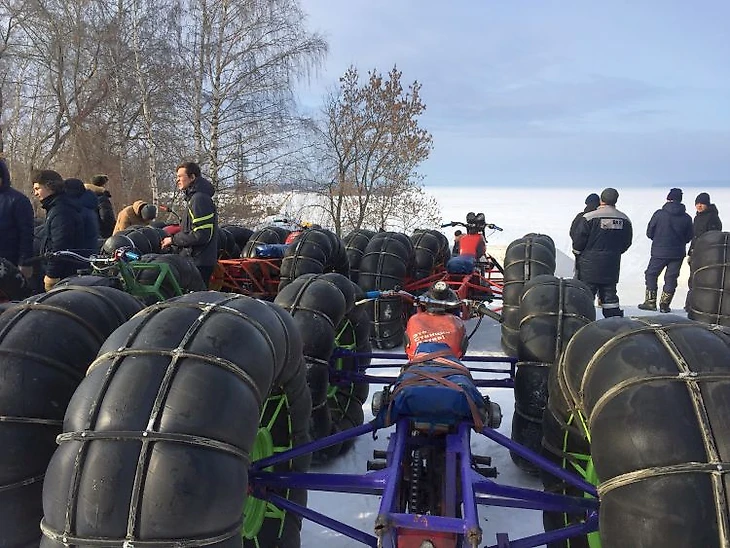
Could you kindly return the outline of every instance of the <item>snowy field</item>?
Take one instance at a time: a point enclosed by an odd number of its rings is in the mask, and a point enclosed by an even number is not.
[[[574,189],[431,188],[441,205],[444,221],[463,219],[467,211],[484,211],[487,221],[504,228],[504,232],[494,234],[489,240],[495,251],[503,250],[511,241],[529,232],[546,233],[553,238],[559,252],[557,276],[571,277],[569,226],[576,213],[582,209],[585,197],[592,189],[582,191]],[[658,188],[626,189],[618,188],[620,195],[617,207],[630,217],[634,226],[634,243],[623,259],[618,290],[622,305],[628,315],[645,315],[635,306],[644,299],[643,272],[649,257],[650,242],[645,235],[646,225],[655,209],[663,205],[668,189]],[[309,507],[371,534],[380,499],[372,496],[310,492]],[[543,531],[540,512],[525,510],[512,510],[480,507],[480,515],[484,536],[483,546],[496,545],[495,533],[507,531],[512,539]],[[542,483],[514,467],[507,450],[476,434],[472,442],[473,452],[491,456],[499,474],[496,481],[503,484],[540,489]],[[319,472],[346,473],[364,472],[367,460],[371,458],[373,449],[385,449],[387,442],[387,430],[374,441],[371,436],[361,436],[351,451],[326,466],[313,469]],[[305,520],[303,527],[302,548],[341,548],[361,546],[356,542]],[[485,320],[470,344],[469,355],[500,353],[500,329],[495,323]],[[720,212],[730,211],[730,188],[684,188],[684,195],[690,214],[694,216],[694,196],[707,189]],[[501,405],[505,417],[499,431],[509,437],[511,429],[511,411],[515,399],[509,389],[494,389],[489,392],[491,399]],[[673,309],[681,315],[687,287],[687,266],[682,271]],[[367,421],[372,417],[369,400],[365,407]],[[444,232],[451,238],[453,231],[448,229]],[[730,229],[730,213],[725,221]]]

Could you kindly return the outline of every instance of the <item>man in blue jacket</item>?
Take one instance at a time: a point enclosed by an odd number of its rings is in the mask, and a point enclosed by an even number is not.
[[[661,272],[665,269],[663,290],[659,302],[659,312],[667,313],[671,312],[670,305],[677,286],[677,281],[681,266],[686,253],[686,245],[692,240],[693,234],[692,218],[686,213],[686,209],[682,201],[683,194],[680,188],[672,188],[667,196],[667,201],[662,208],[654,213],[647,227],[647,237],[652,240],[651,255],[645,274],[646,293],[644,302],[637,306],[643,310],[656,310],[657,306],[658,278]]]
[[[4,160],[0,159],[0,257],[5,258],[18,267],[24,276],[29,279],[32,274],[32,267],[25,265],[25,261],[33,256],[34,213],[33,207],[28,197],[11,187],[11,181],[9,171]]]

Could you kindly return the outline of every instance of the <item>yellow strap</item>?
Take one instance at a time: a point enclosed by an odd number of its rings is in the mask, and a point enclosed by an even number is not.
[[[213,224],[205,224],[207,225],[203,225],[196,227],[193,228],[193,232],[200,230],[208,229],[212,230],[214,226]]]

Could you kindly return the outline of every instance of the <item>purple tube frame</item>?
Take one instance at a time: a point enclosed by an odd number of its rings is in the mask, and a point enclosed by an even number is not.
[[[397,547],[399,529],[447,532],[463,535],[465,546],[482,546],[482,533],[479,523],[477,504],[485,505],[584,514],[586,521],[559,529],[513,540],[505,533],[497,533],[496,544],[490,544],[487,548],[530,548],[598,530],[598,503],[596,487],[489,427],[484,427],[480,433],[524,458],[536,466],[581,490],[590,497],[574,497],[535,490],[501,485],[480,475],[471,465],[470,439],[473,424],[459,423],[456,432],[445,435],[446,477],[444,499],[447,516],[425,516],[396,512],[397,490],[411,431],[409,419],[400,419],[388,444],[385,469],[361,474],[283,473],[267,472],[266,468],[362,435],[376,432],[376,425],[371,422],[297,447],[254,462],[249,472],[249,483],[252,495],[269,501],[277,506],[339,533],[367,546],[393,548]],[[286,488],[299,488],[324,491],[379,495],[381,500],[375,523],[375,536],[333,519],[315,510],[293,503],[270,490]],[[469,357],[463,361],[493,362],[510,360],[499,357]],[[368,356],[394,359],[399,355],[375,353]],[[463,517],[455,517],[456,511],[463,503]],[[389,382],[385,377],[374,377],[373,382]],[[511,365],[511,382],[514,376],[514,361]],[[457,496],[459,490],[463,494],[460,501]],[[462,487],[456,490],[457,480]],[[506,386],[504,382],[492,386]]]

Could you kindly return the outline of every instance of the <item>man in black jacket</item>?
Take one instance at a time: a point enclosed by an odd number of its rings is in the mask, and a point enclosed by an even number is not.
[[[645,272],[646,293],[644,302],[637,306],[643,310],[656,310],[657,304],[658,278],[661,272],[665,269],[663,290],[660,298],[659,305],[660,312],[667,313],[671,311],[670,307],[677,285],[677,280],[686,251],[686,244],[692,240],[692,219],[686,212],[685,206],[682,202],[683,192],[678,188],[672,188],[667,196],[667,202],[658,210],[654,213],[648,224],[646,233],[648,238],[652,240],[650,261]]]
[[[719,217],[719,213],[715,204],[711,203],[709,193],[703,192],[697,195],[695,202],[696,212],[693,222],[693,236],[688,255],[691,256],[696,240],[704,233],[710,231],[722,231],[722,223]]]
[[[710,231],[722,231],[722,225],[717,208],[712,202],[708,193],[703,192],[698,194],[695,200],[696,213],[693,222],[693,237],[687,254],[690,267],[690,273],[688,281],[688,291],[685,306],[685,311],[690,312],[690,299],[691,295],[694,271],[691,258],[697,239],[703,234]]]
[[[218,235],[217,210],[212,198],[214,191],[212,184],[201,176],[200,166],[193,162],[184,162],[177,167],[177,188],[184,191],[187,204],[187,214],[182,218],[181,231],[174,235],[163,239],[162,244],[163,248],[173,245],[180,248],[180,254],[191,257],[200,272],[204,282],[207,286],[217,261],[218,251]]]
[[[5,258],[18,267],[22,274],[28,279],[32,276],[32,267],[25,265],[25,261],[33,255],[34,216],[32,204],[27,196],[11,187],[11,181],[9,171],[4,160],[0,159],[0,257]]]
[[[32,173],[34,195],[40,200],[42,208],[46,210],[45,229],[40,248],[41,253],[46,253],[64,250],[79,250],[83,244],[83,227],[80,211],[65,194],[65,184],[60,174],[52,170],[42,170]],[[50,291],[60,279],[72,275],[80,264],[57,258],[52,258],[47,261],[45,274],[43,282],[46,291]]]
[[[571,224],[570,233],[571,238],[573,238],[583,218],[583,214],[596,210],[600,204],[600,197],[595,193],[591,193],[586,197],[584,210],[578,213]],[[574,249],[573,251],[575,257],[574,276],[577,279],[581,279],[578,268],[578,260],[577,258],[578,254]]]
[[[576,222],[571,234],[573,250],[576,257],[576,267],[578,278],[590,287],[594,295],[598,295],[604,317],[623,316],[616,288],[619,279],[621,255],[631,246],[633,233],[631,222],[627,216],[615,207],[619,194],[614,188],[607,188],[601,193],[599,207],[582,215]]]

